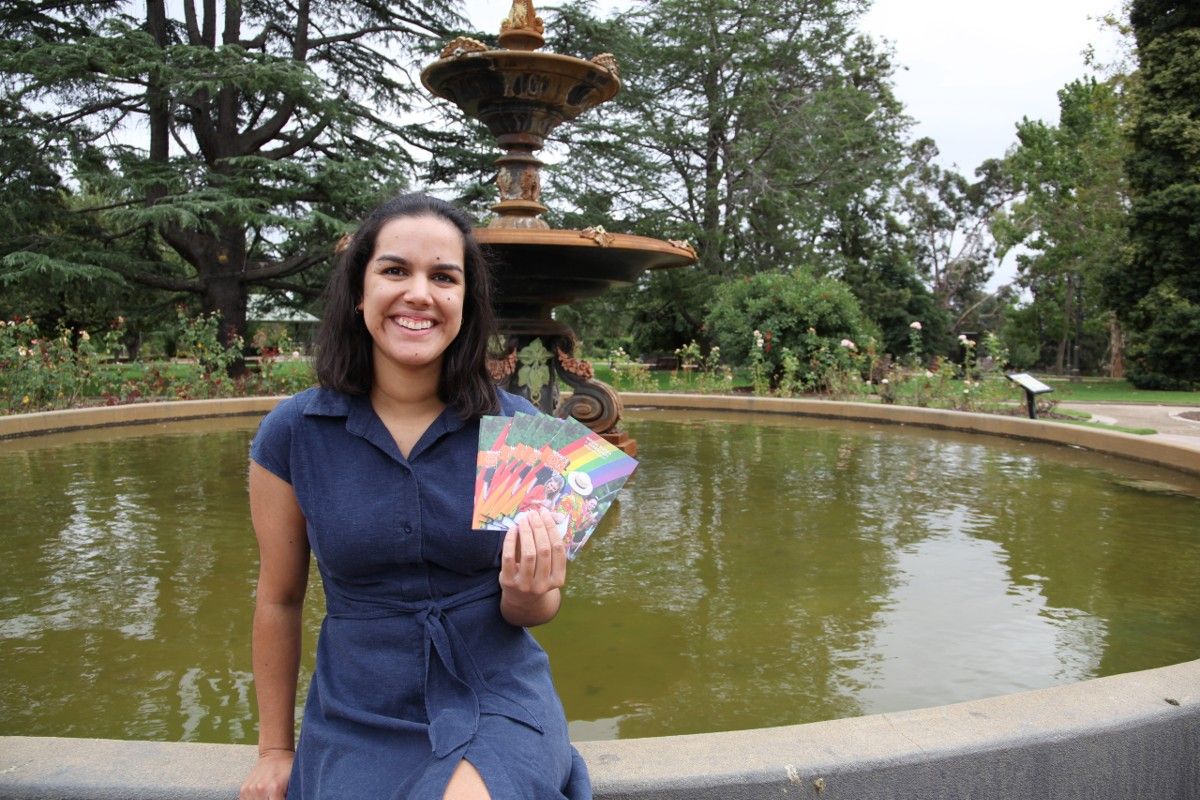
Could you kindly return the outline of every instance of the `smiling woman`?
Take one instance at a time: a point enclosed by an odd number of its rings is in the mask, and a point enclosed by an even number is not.
[[[363,279],[362,299],[357,308],[373,341],[373,365],[376,383],[410,381],[423,371],[431,371],[435,385],[440,372],[442,354],[456,338],[461,328],[465,287],[463,236],[453,225],[437,217],[402,217],[389,221],[380,231]]]
[[[565,548],[547,511],[529,515],[507,532],[472,531],[470,522],[480,415],[537,412],[529,402],[495,389],[486,370],[487,340],[493,328],[489,276],[468,217],[441,200],[410,194],[387,202],[372,212],[341,254],[329,284],[315,367],[321,385],[283,402],[265,418],[251,446],[250,507],[261,556],[253,633],[253,659],[260,720],[259,761],[241,790],[242,800],[405,797],[438,798],[589,798],[587,769],[569,741],[565,716],[552,683],[546,654],[525,629],[557,615],[566,574]],[[310,552],[320,571],[327,607],[297,747],[292,737],[302,614]]]

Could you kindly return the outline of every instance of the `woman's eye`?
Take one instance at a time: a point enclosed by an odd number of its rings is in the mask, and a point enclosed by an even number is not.
[[[439,282],[448,284],[452,284],[456,282],[454,276],[447,274],[437,274],[434,279]]]

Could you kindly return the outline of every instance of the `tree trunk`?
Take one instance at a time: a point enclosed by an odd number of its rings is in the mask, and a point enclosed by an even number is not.
[[[1056,374],[1061,375],[1065,373],[1066,360],[1071,334],[1071,330],[1074,313],[1074,281],[1069,273],[1065,279],[1066,283],[1062,313],[1062,324],[1056,359]]]
[[[205,312],[218,312],[220,316],[218,335],[222,344],[227,346],[240,342],[244,334],[246,325],[246,299],[244,289],[236,274],[219,274],[210,276],[206,281],[202,297]],[[246,372],[245,362],[239,355],[238,359],[229,365],[229,377],[238,377]]]
[[[1110,338],[1109,345],[1108,373],[1110,378],[1125,378],[1125,371],[1123,354],[1124,348],[1124,339],[1122,330],[1115,314],[1110,312],[1108,320],[1108,325]]]

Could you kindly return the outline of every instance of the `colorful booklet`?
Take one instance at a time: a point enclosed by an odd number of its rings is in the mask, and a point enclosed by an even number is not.
[[[522,514],[539,507],[550,510],[567,545],[567,555],[572,561],[639,463],[573,418],[561,419],[547,415],[518,413],[511,417],[491,416],[481,417],[472,528],[479,530],[506,530],[516,523]]]

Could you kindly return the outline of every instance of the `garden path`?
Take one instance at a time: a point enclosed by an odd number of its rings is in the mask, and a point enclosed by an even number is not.
[[[1149,437],[1200,451],[1200,419],[1187,419],[1183,414],[1200,417],[1200,406],[1177,406],[1138,404],[1083,403],[1062,402],[1059,407],[1090,413],[1095,421],[1129,427],[1152,428],[1159,432]]]

